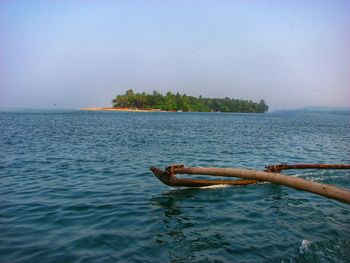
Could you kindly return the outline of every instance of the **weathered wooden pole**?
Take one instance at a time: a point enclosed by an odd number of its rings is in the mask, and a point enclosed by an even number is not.
[[[331,185],[323,184],[309,181],[299,178],[284,175],[279,173],[275,173],[252,170],[245,169],[231,168],[222,168],[190,167],[186,167],[182,165],[176,165],[174,166],[168,166],[166,170],[168,173],[173,175],[178,174],[197,174],[217,176],[235,177],[247,179],[249,180],[264,181],[287,186],[300,190],[306,191],[324,196],[333,199],[338,200],[350,204],[350,191],[344,190]]]
[[[163,170],[157,168],[152,166],[150,169],[159,180],[165,184],[169,186],[184,187],[201,187],[217,185],[243,185],[254,184],[258,182],[259,181],[253,180],[212,180],[192,179],[188,179],[178,178],[173,174]]]
[[[294,169],[350,169],[350,164],[293,164],[281,163],[283,164],[271,165],[265,167],[267,172],[278,172],[278,174],[281,170]]]

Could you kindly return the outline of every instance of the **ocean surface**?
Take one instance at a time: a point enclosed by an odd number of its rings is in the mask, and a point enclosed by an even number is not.
[[[350,114],[310,113],[291,114],[159,113],[60,111],[1,111],[0,116],[0,262],[350,262],[350,205],[316,195],[268,183],[248,186],[180,189],[168,187],[156,179],[149,170],[149,166],[154,165],[161,167],[175,163],[182,163],[188,166],[239,167],[263,170],[265,165],[283,163],[350,163]],[[300,170],[285,172],[291,175],[344,188],[350,189],[350,170]]]

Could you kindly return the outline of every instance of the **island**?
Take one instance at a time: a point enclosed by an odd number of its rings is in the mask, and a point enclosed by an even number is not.
[[[97,108],[85,108],[82,110],[94,110],[117,111],[153,112],[164,112],[162,111],[171,112],[226,112],[249,113],[263,113],[267,112],[269,108],[263,99],[258,102],[254,102],[250,100],[236,99],[225,97],[227,98],[205,98],[201,96],[198,97],[190,96],[183,94],[168,92],[164,95],[154,90],[152,94],[143,93],[135,93],[131,88],[122,95],[117,95],[112,101],[113,107]]]
[[[135,93],[131,88],[123,95],[117,95],[115,99],[112,100],[113,108],[131,108],[148,110],[175,111],[198,112],[239,112],[262,113],[267,112],[269,107],[266,104],[264,100],[262,100],[258,103],[248,100],[225,98],[203,98],[202,96],[196,97],[178,93],[174,94],[171,92],[167,92],[165,96],[154,90],[153,94],[141,93]]]

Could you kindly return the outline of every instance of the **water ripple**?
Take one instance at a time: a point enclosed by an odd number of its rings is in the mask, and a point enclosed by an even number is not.
[[[283,162],[328,163],[350,163],[350,123],[348,115],[221,114],[171,113],[128,113],[65,111],[61,112],[0,112],[0,262],[108,262],[113,261],[150,262],[158,261],[185,262],[262,262],[345,262],[349,260],[350,212],[348,205],[316,195],[266,183],[241,187],[171,188],[158,182],[148,170],[149,165],[158,165],[162,167],[171,163],[183,163],[193,166],[242,167],[262,169],[267,165]],[[314,171],[287,171],[292,176],[350,189],[349,171]],[[303,239],[310,242],[302,247]]]

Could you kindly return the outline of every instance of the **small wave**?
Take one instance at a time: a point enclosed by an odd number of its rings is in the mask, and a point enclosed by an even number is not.
[[[299,248],[299,257],[295,258],[294,257],[295,261],[292,260],[291,262],[349,262],[349,258],[350,254],[349,255],[350,241],[348,240],[339,240],[335,239],[333,240],[313,241],[303,240],[301,245]]]
[[[232,185],[219,184],[219,185],[204,186],[190,187],[172,187],[170,188],[176,190],[193,189],[215,189],[226,188],[234,186],[236,187],[238,186]]]
[[[221,184],[219,185],[215,185],[207,186],[199,187],[197,188],[204,189],[212,189],[223,188],[232,187],[232,185],[227,185]]]

